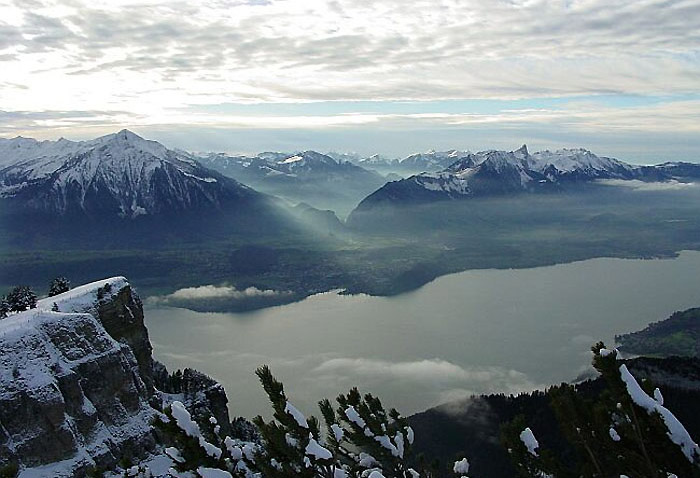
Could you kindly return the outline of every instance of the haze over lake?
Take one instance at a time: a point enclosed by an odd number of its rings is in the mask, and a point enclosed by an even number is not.
[[[146,319],[156,357],[171,369],[192,367],[213,376],[225,386],[233,415],[251,417],[257,414],[269,415],[269,405],[254,373],[256,366],[269,363],[277,377],[285,383],[288,396],[303,412],[318,414],[316,402],[325,397],[332,398],[354,385],[378,395],[387,404],[406,414],[473,393],[519,391],[570,380],[589,368],[591,344],[600,339],[610,342],[615,334],[636,331],[651,322],[664,319],[674,311],[700,305],[698,278],[700,252],[682,252],[677,259],[653,260],[595,259],[576,263],[517,270],[475,270],[441,277],[413,292],[394,297],[344,296],[333,293],[318,294],[297,303],[245,313],[201,313],[175,308],[147,308]]]

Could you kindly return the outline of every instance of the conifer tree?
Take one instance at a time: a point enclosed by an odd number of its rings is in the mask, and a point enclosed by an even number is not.
[[[11,310],[10,305],[5,296],[0,296],[0,319],[2,319],[6,318],[8,314]]]
[[[503,441],[522,477],[540,477],[544,476],[597,478],[626,476],[643,478],[700,477],[700,449],[674,415],[663,406],[663,398],[659,389],[646,382],[639,384],[619,358],[616,350],[608,350],[600,341],[592,347],[594,367],[601,375],[606,387],[596,398],[583,398],[573,385],[564,384],[551,390],[551,404],[565,438],[577,453],[579,461],[573,466],[565,466],[549,452],[537,450],[534,454],[521,434],[525,424],[522,417],[504,427]]]
[[[63,277],[57,277],[50,283],[48,295],[50,297],[66,292],[70,290],[70,282],[67,278]]]
[[[268,423],[260,416],[254,420],[263,441],[263,451],[256,461],[263,476],[280,477],[296,476],[314,478],[354,478],[362,476],[372,478],[417,478],[420,474],[407,466],[405,459],[413,441],[413,431],[396,410],[386,411],[378,398],[368,394],[363,397],[355,387],[348,394],[337,397],[338,407],[336,412],[328,400],[321,401],[319,405],[327,430],[326,440],[321,439],[318,420],[313,417],[306,418],[287,399],[282,384],[272,376],[268,366],[260,367],[256,372],[273,406],[274,420]]]
[[[289,477],[314,478],[418,478],[422,475],[406,465],[406,458],[413,440],[413,431],[395,409],[386,412],[379,399],[369,394],[362,397],[356,388],[338,398],[338,407],[336,412],[328,400],[321,401],[319,405],[327,428],[324,438],[317,418],[304,416],[287,398],[282,383],[275,379],[268,366],[262,366],[256,372],[273,408],[273,419],[267,423],[260,415],[254,419],[260,438],[260,443],[247,442],[219,436],[216,425],[212,430],[202,429],[193,421],[181,402],[175,402],[164,410],[166,419],[157,419],[156,426],[176,445],[165,450],[176,464],[176,469],[181,472],[189,472],[196,476],[221,476],[241,478],[285,478]],[[456,473],[469,467],[465,459],[455,466]],[[213,417],[209,422],[215,424]]]
[[[17,286],[10,291],[7,296],[6,299],[9,305],[11,311],[19,312],[27,310],[31,308],[35,308],[37,304],[37,297],[30,287],[26,286]]]

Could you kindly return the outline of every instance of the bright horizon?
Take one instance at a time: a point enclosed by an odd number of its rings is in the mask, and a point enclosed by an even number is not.
[[[700,21],[700,5],[692,1],[605,2],[601,0],[549,1],[456,1],[404,2],[396,0],[361,2],[266,0],[204,2],[110,0],[101,6],[81,0],[66,2],[40,0],[30,3],[8,0],[0,3],[0,67],[0,136],[84,140],[126,128],[171,147],[195,151],[258,152],[266,150],[295,151],[308,149],[401,157],[430,149],[515,149],[524,143],[532,150],[584,147],[598,154],[642,164],[675,160],[700,162]]]

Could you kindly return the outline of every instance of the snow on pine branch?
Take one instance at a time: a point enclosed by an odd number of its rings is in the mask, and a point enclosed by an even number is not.
[[[684,454],[691,463],[693,463],[700,459],[700,447],[693,441],[688,432],[679,420],[667,409],[658,401],[646,394],[624,364],[619,367],[621,378],[625,384],[628,393],[633,402],[648,412],[649,414],[658,413],[664,422],[667,428],[667,433],[672,442],[680,446]],[[659,391],[659,398],[662,398]]]
[[[292,416],[299,426],[303,428],[308,429],[309,427],[308,423],[303,413],[302,413],[287,400],[284,412]]]
[[[193,421],[190,414],[182,403],[178,401],[174,401],[171,406],[171,412],[173,417],[176,421],[177,426],[183,430],[187,435],[198,440],[201,447],[206,451],[208,455],[214,458],[219,459],[222,453],[221,449],[210,443],[204,438],[198,424]]]
[[[539,448],[539,444],[533,433],[529,427],[526,427],[520,434],[520,439],[524,445],[527,449],[529,453],[536,457],[538,456],[537,449]]]

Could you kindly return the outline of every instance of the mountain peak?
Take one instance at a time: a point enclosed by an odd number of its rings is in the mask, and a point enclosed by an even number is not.
[[[123,217],[135,217],[140,215],[192,210],[196,208],[218,210],[224,205],[243,197],[252,197],[254,193],[234,181],[219,177],[192,160],[188,155],[168,149],[158,142],[145,139],[126,129],[93,140],[73,143],[66,141],[40,143],[20,148],[0,144],[0,162],[9,157],[6,164],[14,164],[12,168],[0,168],[0,197],[15,198],[20,205],[61,214],[76,213],[94,215],[114,214]]]
[[[523,156],[528,156],[529,154],[528,149],[526,144],[523,144],[518,150],[514,151],[514,153],[519,154]]]
[[[143,138],[129,130],[130,129],[122,129],[115,135],[119,138],[128,139],[143,139]]]
[[[108,134],[91,141],[87,141],[86,144],[94,143],[98,144],[108,142],[113,142],[119,144],[137,144],[150,143],[159,144],[156,142],[147,140],[128,129],[123,129],[115,133]]]

